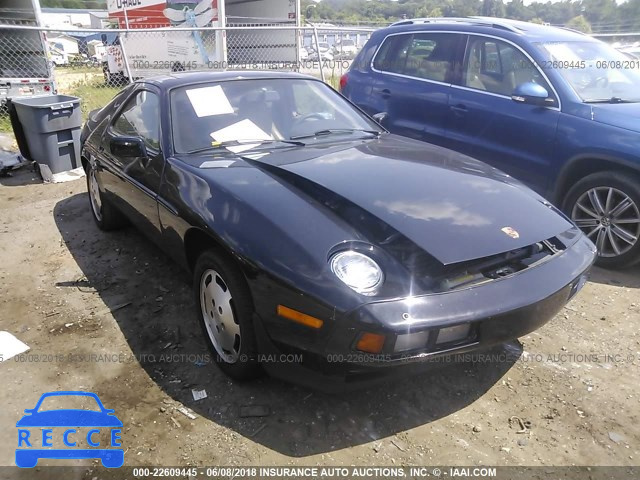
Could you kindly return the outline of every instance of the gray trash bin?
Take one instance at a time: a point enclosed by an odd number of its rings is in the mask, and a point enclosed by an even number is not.
[[[18,118],[24,132],[31,159],[37,162],[41,169],[46,165],[53,174],[71,170],[81,166],[80,153],[80,134],[82,122],[79,98],[65,95],[50,95],[27,98],[15,98],[11,101],[15,107]]]

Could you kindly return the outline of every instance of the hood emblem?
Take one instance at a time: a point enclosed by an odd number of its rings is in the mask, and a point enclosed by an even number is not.
[[[517,231],[511,227],[507,226],[502,228],[501,227],[501,231],[505,233],[507,235],[514,239],[518,239],[520,235],[519,235],[518,231]]]

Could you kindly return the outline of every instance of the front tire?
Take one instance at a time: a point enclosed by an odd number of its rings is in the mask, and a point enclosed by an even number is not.
[[[260,376],[262,371],[257,359],[256,341],[252,322],[253,304],[249,290],[241,273],[233,263],[213,250],[206,250],[198,259],[195,266],[193,291],[200,325],[216,364],[228,376],[237,380],[248,380]]]
[[[101,230],[106,231],[118,229],[125,225],[126,221],[124,217],[104,196],[100,190],[98,182],[96,166],[88,162],[86,170],[87,186],[89,197],[90,208],[94,221]]]
[[[606,268],[615,268],[630,267],[640,261],[640,180],[637,176],[615,172],[599,172],[590,175],[577,182],[568,192],[563,203],[563,210],[596,245],[598,252],[597,265]]]

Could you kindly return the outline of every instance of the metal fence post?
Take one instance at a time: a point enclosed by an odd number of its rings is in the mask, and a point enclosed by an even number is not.
[[[120,46],[122,53],[126,69],[127,69],[127,75],[130,83],[133,83],[133,78],[130,67],[127,53],[123,42],[120,39]],[[128,32],[123,35],[128,36]]]
[[[317,51],[319,65],[321,78],[322,81],[325,82],[325,78],[324,71],[322,66],[322,62],[320,54],[319,41],[317,27],[314,25],[313,29],[315,42],[316,46],[316,53]]]

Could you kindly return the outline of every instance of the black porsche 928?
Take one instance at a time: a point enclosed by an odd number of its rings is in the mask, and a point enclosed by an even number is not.
[[[193,289],[198,318],[217,364],[230,377],[245,380],[264,371],[317,386],[324,382],[353,383],[445,355],[484,348],[525,335],[549,321],[582,286],[596,253],[593,244],[550,203],[502,172],[467,156],[389,133],[323,82],[300,74],[267,72],[179,73],[132,83],[100,111],[92,112],[82,132],[82,160],[86,170],[91,211],[99,228],[109,231],[128,222],[139,228],[193,275]],[[295,358],[295,362],[273,360]]]

